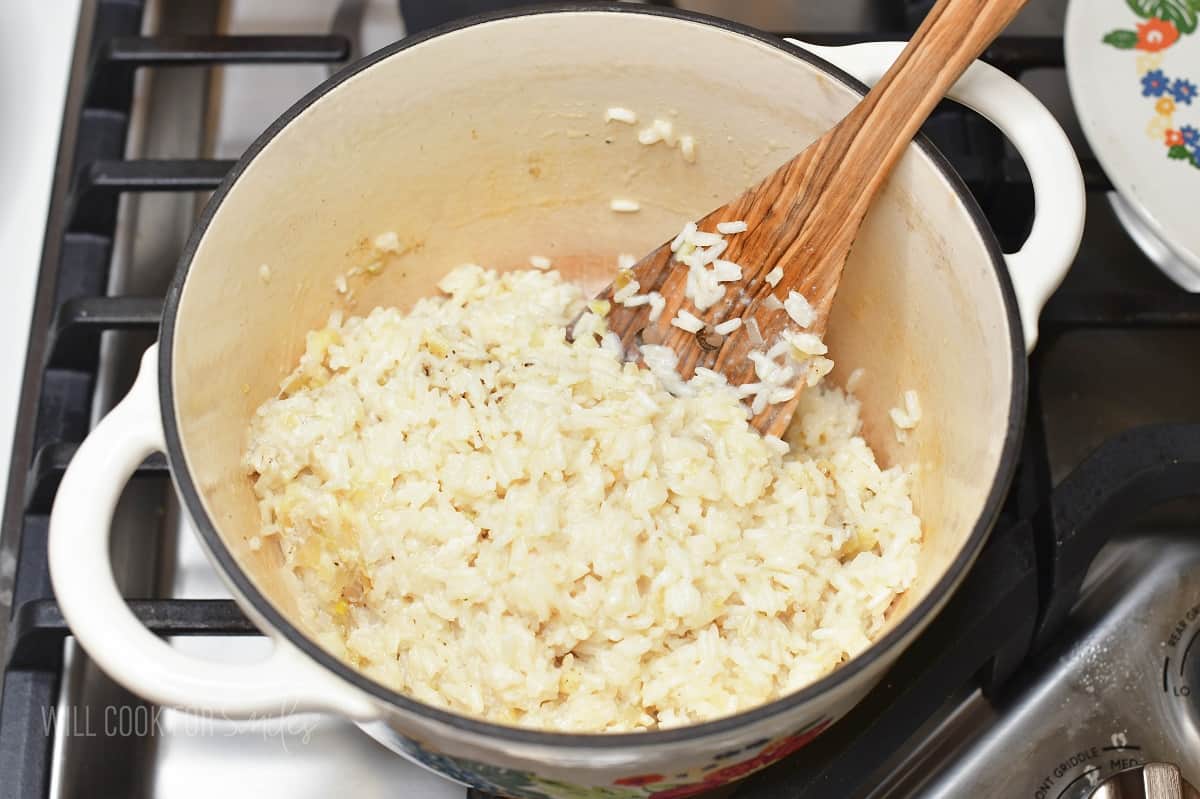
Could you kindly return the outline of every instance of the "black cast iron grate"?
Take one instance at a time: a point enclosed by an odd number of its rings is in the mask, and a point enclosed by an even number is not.
[[[120,196],[133,192],[195,192],[215,189],[233,163],[214,160],[125,160],[124,155],[133,99],[134,75],[139,68],[240,64],[333,63],[345,61],[350,44],[340,36],[141,36],[145,0],[96,0],[88,45],[76,55],[87,59],[85,73],[70,86],[37,291],[3,521],[3,542],[15,542],[16,571],[7,629],[0,716],[0,798],[29,799],[49,796],[53,731],[46,712],[55,705],[62,676],[63,643],[67,633],[52,594],[46,562],[46,539],[50,506],[67,462],[87,432],[99,361],[101,332],[111,330],[155,330],[161,317],[162,297],[106,297]],[[132,602],[135,611],[152,629],[165,635],[252,634],[256,632],[231,601],[155,600]],[[166,479],[165,459],[153,456],[139,469],[139,476]]]
[[[53,734],[44,721],[59,692],[66,628],[53,598],[46,563],[47,518],[62,471],[87,431],[103,331],[156,329],[161,314],[162,297],[106,296],[119,197],[132,192],[188,192],[214,189],[232,165],[218,160],[124,160],[135,70],[142,66],[339,62],[349,53],[348,41],[336,36],[140,36],[143,0],[97,0],[84,80],[70,91],[58,164],[59,181],[52,202],[40,272],[3,523],[3,541],[16,541],[17,568],[7,632],[0,713],[0,799],[48,797]],[[1092,522],[1144,499],[1149,486],[1162,496],[1189,493],[1200,481],[1200,427],[1163,427],[1126,435],[1106,445],[1051,495],[1037,393],[1033,391],[1021,467],[998,531],[952,602],[870,697],[805,751],[741,784],[737,797],[852,796],[870,774],[862,765],[897,747],[947,694],[947,687],[978,680],[986,687],[1001,681],[1057,620],[1103,536],[1094,535]],[[1028,176],[986,122],[948,106],[933,117],[926,129],[963,175],[1005,243],[1020,242],[1031,220],[1032,198]],[[1043,317],[1044,337],[1079,328],[1200,327],[1200,298],[1177,292],[1163,294],[1061,294],[1053,298]],[[130,602],[135,614],[160,635],[251,635],[257,633],[232,601],[142,599]],[[994,44],[985,57],[1009,73],[1062,65],[1062,42],[1058,38],[1008,37]],[[849,33],[796,36],[827,44],[906,37]],[[1089,191],[1110,189],[1101,169],[1090,159],[1084,165]],[[137,472],[143,478],[165,480],[166,461],[152,456]],[[911,22],[903,15],[887,24],[900,32]]]

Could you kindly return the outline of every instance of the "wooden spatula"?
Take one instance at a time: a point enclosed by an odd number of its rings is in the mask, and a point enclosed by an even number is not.
[[[702,312],[686,295],[689,267],[675,259],[669,242],[647,255],[598,296],[611,302],[608,323],[629,352],[638,343],[665,345],[677,354],[679,375],[688,380],[700,366],[722,373],[734,386],[761,383],[750,354],[770,351],[787,331],[823,334],[845,262],[870,203],[899,157],[942,96],[1023,7],[1027,0],[938,0],[901,55],[870,93],[836,126],[757,185],[696,222],[700,231],[715,232],[719,222],[745,221],[748,230],[724,236],[728,246],[719,258],[741,265],[742,279],[724,283],[724,296]],[[753,415],[752,424],[764,434],[781,435],[788,426],[806,378],[802,367],[773,394],[774,402]],[[629,280],[637,280],[636,297],[658,292],[666,302],[654,322],[650,304],[628,307],[612,299],[629,293]],[[783,306],[793,292],[798,292],[812,309],[810,324],[801,328]],[[671,324],[681,309],[706,323],[704,329],[692,333]],[[714,334],[714,326],[735,318],[744,320],[738,329],[724,336]],[[796,394],[784,400],[790,387]]]

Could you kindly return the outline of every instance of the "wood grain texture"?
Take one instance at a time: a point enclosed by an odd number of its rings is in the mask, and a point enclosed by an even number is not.
[[[667,304],[658,321],[649,322],[649,307],[626,308],[614,303],[608,319],[610,328],[620,336],[627,349],[641,341],[669,346],[678,354],[680,375],[688,379],[700,365],[723,373],[734,386],[758,381],[748,355],[753,349],[769,349],[785,328],[795,327],[785,311],[764,306],[769,293],[784,301],[793,289],[803,295],[816,311],[816,321],[807,330],[823,336],[847,256],[872,200],[922,124],[953,83],[1008,24],[1028,0],[939,0],[895,63],[872,90],[839,124],[751,189],[697,221],[700,231],[714,231],[718,222],[745,220],[748,231],[727,236],[728,247],[721,257],[742,265],[743,280],[726,284],[725,299],[701,313],[685,297],[687,267],[675,260],[667,242],[646,256],[632,268],[641,293],[659,291]],[[722,340],[705,331],[692,335],[669,324],[681,306],[711,326],[734,317],[755,318],[767,344],[760,348],[752,346],[745,325]],[[769,406],[751,421],[764,434],[781,435],[787,429],[799,398]],[[773,289],[763,277],[778,265],[785,275]],[[611,300],[612,285],[597,296]]]

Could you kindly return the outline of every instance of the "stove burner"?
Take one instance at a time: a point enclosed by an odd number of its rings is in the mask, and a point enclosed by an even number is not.
[[[1133,768],[1115,775],[1103,783],[1090,795],[1091,799],[1200,799],[1200,792],[1184,779],[1177,768],[1173,764],[1155,763],[1148,763],[1143,766]]]

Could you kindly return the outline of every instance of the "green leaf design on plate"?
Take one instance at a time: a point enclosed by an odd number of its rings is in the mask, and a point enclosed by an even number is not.
[[[1138,40],[1138,36],[1136,32],[1132,30],[1117,29],[1110,32],[1103,37],[1103,42],[1121,49],[1130,49],[1134,48]]]
[[[1126,0],[1129,6],[1139,17],[1146,18],[1152,16],[1153,12],[1149,7],[1156,3],[1156,0]]]
[[[1142,18],[1155,17],[1172,22],[1182,34],[1190,34],[1196,30],[1200,8],[1200,0],[1126,0],[1129,7]]]
[[[1168,157],[1177,160],[1184,160],[1190,162],[1192,166],[1200,168],[1200,161],[1197,160],[1196,156],[1183,145],[1176,145],[1168,148]]]

